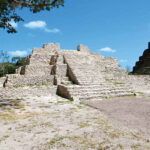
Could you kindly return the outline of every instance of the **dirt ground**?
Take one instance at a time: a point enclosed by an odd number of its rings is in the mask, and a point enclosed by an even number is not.
[[[114,122],[118,123],[132,129],[134,129],[143,134],[149,135],[150,133],[150,97],[145,98],[141,98],[131,97],[129,98],[117,98],[109,100],[101,101],[89,101],[85,103],[88,104],[88,105],[98,109],[99,110],[106,115],[110,119]]]
[[[109,101],[97,102],[97,105],[98,106],[102,106],[100,111],[91,107],[72,101],[65,99],[56,95],[46,94],[44,96],[39,92],[37,94],[33,95],[31,91],[33,87],[24,87],[22,88],[17,88],[18,94],[24,90],[29,89],[24,94],[20,95],[12,94],[12,99],[0,99],[0,150],[150,150],[150,135],[144,135],[138,132],[131,128],[127,128],[122,125],[114,123],[113,122],[108,114],[115,116],[113,112],[117,114],[116,119],[120,116],[120,119],[127,120],[126,118],[130,118],[136,126],[135,121],[140,123],[143,122],[145,123],[145,127],[148,131],[148,120],[150,118],[145,114],[149,112],[149,108],[150,101],[143,100],[135,100],[134,103],[126,101],[122,99],[118,100],[121,102],[113,101]],[[140,114],[139,118],[135,119],[134,114]],[[40,92],[44,87],[38,87]],[[125,111],[130,110],[129,112],[125,112]],[[96,104],[96,102],[92,104],[94,105]],[[133,114],[130,117],[129,114]],[[143,118],[144,115],[147,118]]]

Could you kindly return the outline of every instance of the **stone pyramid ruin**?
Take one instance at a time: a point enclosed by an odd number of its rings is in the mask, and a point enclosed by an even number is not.
[[[135,67],[133,69],[133,73],[136,74],[146,74],[150,75],[150,41],[148,44],[148,49],[146,49],[143,53],[143,55],[139,57],[139,61],[137,62],[136,63]]]
[[[53,93],[68,99],[76,99],[82,100],[107,98],[111,97],[124,96],[129,96],[134,95],[136,91],[140,91],[140,88],[144,86],[148,90],[150,86],[150,76],[135,76],[133,75],[129,76],[125,69],[119,67],[118,64],[117,59],[108,57],[105,57],[98,53],[91,52],[87,47],[83,45],[79,45],[76,50],[60,50],[59,44],[50,43],[52,44],[44,44],[42,48],[34,48],[32,54],[26,57],[25,65],[16,70],[16,74],[7,75],[6,79],[3,85],[5,85],[5,91],[3,91],[3,95],[6,95],[6,90],[13,89],[17,87],[32,86],[40,86],[38,85],[52,87],[46,91],[45,90],[45,94],[53,91]]]

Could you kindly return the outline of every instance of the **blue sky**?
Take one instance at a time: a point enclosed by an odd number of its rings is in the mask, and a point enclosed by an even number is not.
[[[25,21],[17,24],[13,24],[19,32],[16,34],[7,34],[4,30],[0,30],[0,49],[7,51],[11,55],[18,55],[22,56],[27,53],[31,53],[31,49],[35,47],[41,47],[45,43],[60,43],[62,49],[76,49],[78,44],[83,44],[88,46],[91,51],[100,53],[105,56],[115,57],[119,60],[119,64],[124,67],[128,66],[132,67],[147,47],[147,44],[150,40],[150,0],[86,0],[65,0],[65,7],[56,8],[49,12],[45,11],[37,14],[32,14],[26,9],[17,12]]]

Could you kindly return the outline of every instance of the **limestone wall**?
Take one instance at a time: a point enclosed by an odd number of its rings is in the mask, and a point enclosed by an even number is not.
[[[8,87],[16,87],[28,85],[28,86],[33,85],[42,85],[49,84],[53,85],[54,83],[53,84],[54,80],[54,76],[53,75],[43,76],[32,76],[16,75],[9,75],[8,78],[8,83],[5,85]]]
[[[50,65],[44,65],[46,66],[42,65],[44,66],[38,65],[27,65],[25,68],[25,76],[39,76],[50,75],[51,73],[52,66]]]

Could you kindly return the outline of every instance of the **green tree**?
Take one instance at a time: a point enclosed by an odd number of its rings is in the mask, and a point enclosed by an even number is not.
[[[21,9],[22,10],[23,8],[27,8],[33,13],[38,13],[38,12],[46,10],[49,11],[53,8],[55,7],[64,6],[64,0],[0,0],[0,28],[6,29],[8,33],[15,33],[17,32],[15,28],[14,29],[10,23],[11,19],[12,20],[16,23],[16,22],[23,21],[23,17],[22,19],[16,12],[17,9]]]
[[[16,66],[19,67],[24,65],[25,61],[25,57],[12,57],[12,62],[15,63]]]
[[[0,76],[4,76],[6,67],[9,61],[9,57],[7,53],[2,50],[0,52],[0,73],[1,75]]]
[[[25,62],[25,57],[12,57],[12,62],[9,61],[9,55],[6,53],[8,52],[0,51],[0,77],[5,76],[7,74],[14,74],[16,70],[17,69],[21,66],[23,66]]]

